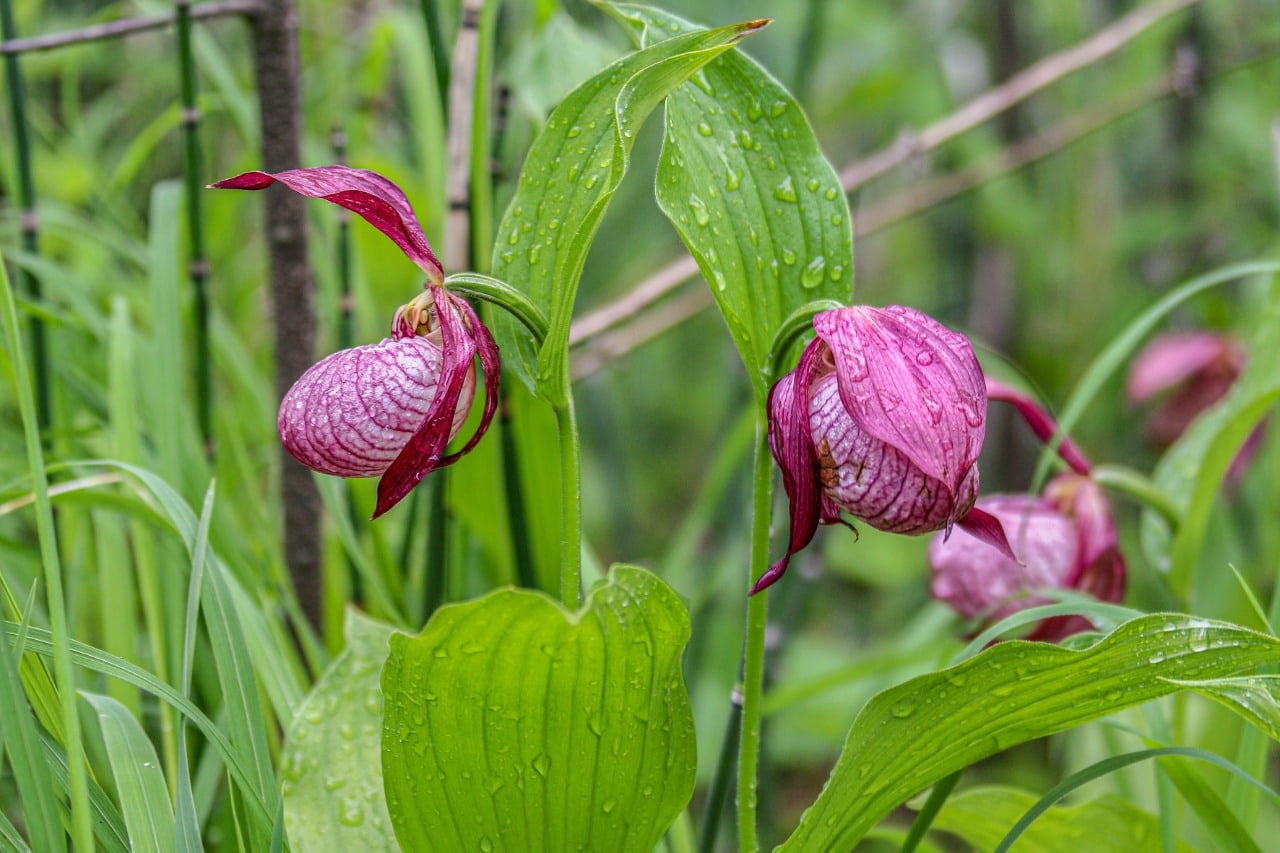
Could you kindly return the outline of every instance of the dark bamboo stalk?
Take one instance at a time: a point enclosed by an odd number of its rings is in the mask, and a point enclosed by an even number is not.
[[[191,0],[176,0],[176,21],[181,88],[184,153],[184,182],[189,248],[188,274],[194,301],[195,382],[197,421],[206,456],[211,461],[214,455],[214,441],[212,425],[212,372],[209,327],[208,281],[209,265],[205,250],[200,171],[201,163],[199,128],[201,113],[197,99],[196,73],[192,49]]]
[[[29,129],[26,116],[25,88],[17,54],[5,54],[5,63],[17,174],[16,200],[19,212],[22,246],[27,253],[34,255],[39,249],[38,226]],[[29,320],[28,332],[31,343],[37,417],[47,439],[52,413],[48,349],[45,324],[38,316]],[[15,267],[15,274],[18,290],[37,303],[42,299],[43,291],[39,278],[20,267]],[[16,25],[10,0],[0,0],[0,34],[7,41],[16,37]]]
[[[296,379],[313,363],[315,347],[314,286],[307,253],[304,198],[277,185],[265,191],[265,230],[269,256],[275,349],[277,398],[281,398]],[[264,170],[275,172],[299,167],[301,146],[301,107],[296,8],[291,0],[266,0],[251,18],[261,129],[261,151]],[[320,523],[322,504],[310,471],[292,459],[282,447],[281,498],[283,504],[285,557],[301,609],[313,626],[321,626],[320,553],[321,549]]]

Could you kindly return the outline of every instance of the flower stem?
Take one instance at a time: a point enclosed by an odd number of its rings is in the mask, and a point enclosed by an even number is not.
[[[736,763],[734,745],[740,741],[742,713],[741,684],[736,684],[733,691],[728,720],[719,756],[708,792],[702,826],[698,839],[698,853],[714,853],[725,799]]]
[[[564,403],[554,407],[559,437],[562,503],[561,584],[560,593],[562,602],[568,609],[576,609],[579,604],[581,580],[581,491],[579,439],[572,392],[570,390]],[[567,358],[565,368],[567,374]]]
[[[737,796],[739,849],[748,853],[758,850],[757,823],[757,778],[761,733],[761,702],[763,689],[767,608],[766,593],[748,597],[743,677],[743,699]],[[771,459],[767,441],[767,408],[761,400],[756,407],[756,429],[752,487],[753,491],[751,554],[748,588],[768,569],[770,515],[772,499],[772,476]]]

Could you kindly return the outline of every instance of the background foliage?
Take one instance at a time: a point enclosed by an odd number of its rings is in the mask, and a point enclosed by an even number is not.
[[[283,619],[293,608],[280,542],[272,362],[258,206],[232,193],[204,198],[211,276],[216,462],[206,463],[196,427],[191,374],[193,305],[185,283],[180,118],[173,33],[165,31],[23,55],[41,229],[38,254],[21,249],[13,150],[0,144],[0,246],[10,264],[39,276],[46,295],[19,308],[47,321],[54,356],[54,429],[47,436],[71,636],[83,643],[85,745],[103,801],[126,800],[129,781],[109,772],[121,750],[144,748],[126,724],[112,735],[106,719],[140,721],[171,787],[190,782],[173,815],[123,815],[130,843],[138,825],[175,820],[213,845],[269,846],[279,778],[291,778],[281,738],[325,664],[344,647],[344,610],[352,600],[379,620],[416,632],[424,622],[424,506],[366,525],[374,484],[325,482],[325,628],[298,654]],[[1166,19],[1107,57],[861,187],[853,196],[857,301],[911,304],[974,336],[990,373],[1027,379],[1051,405],[1065,402],[1092,361],[1143,309],[1195,274],[1277,252],[1280,7],[1272,0],[1207,0]],[[649,341],[638,332],[598,335],[573,349],[584,454],[585,536],[597,567],[624,560],[657,571],[690,606],[693,632],[684,658],[698,736],[698,810],[715,762],[738,665],[748,530],[751,385],[716,312],[703,309]],[[669,2],[668,11],[710,25],[768,16],[777,20],[742,47],[792,90],[837,170],[920,130],[1022,67],[1084,38],[1136,4],[892,2]],[[951,662],[969,628],[928,597],[925,540],[824,531],[774,596],[762,794],[765,841],[784,839],[825,780],[856,713],[874,692]],[[437,246],[445,223],[445,120],[422,9],[413,4],[300,2],[306,164],[335,161],[334,131],[342,131],[347,162],[383,172],[403,187]],[[1185,590],[1172,590],[1141,546],[1135,505],[1115,499],[1131,577],[1128,605],[1140,611],[1178,610],[1268,630],[1244,590],[1273,602],[1280,555],[1280,444],[1272,429],[1245,480],[1219,496]],[[493,160],[495,224],[542,120],[572,87],[632,47],[621,28],[581,2],[503,3],[495,53],[500,110]],[[967,771],[961,788],[984,782],[1042,792],[1074,771],[1153,739],[1211,750],[1266,779],[1271,742],[1210,700],[1183,696],[998,753]],[[636,135],[631,165],[585,262],[578,312],[606,304],[683,252],[653,196],[662,122],[655,116]],[[258,122],[246,27],[221,19],[195,28],[206,180],[257,167]],[[447,598],[462,601],[517,578],[497,471],[499,442],[488,441],[449,474],[448,501],[459,534],[449,537]],[[1094,781],[1085,793],[1110,796],[1099,822],[1135,807],[1152,814],[1178,799],[1185,840],[1204,848],[1227,832],[1193,805],[1199,784],[1219,791],[1254,839],[1280,829],[1280,809],[1224,770],[1199,764],[1160,775],[1144,762]],[[45,627],[42,566],[19,403],[9,383],[0,384],[0,562],[10,621]],[[381,339],[394,308],[419,289],[419,274],[370,228],[351,227],[354,341]],[[1072,434],[1094,459],[1150,470],[1157,460],[1117,376],[1102,384]],[[1276,305],[1274,281],[1256,275],[1194,297],[1164,325],[1223,329],[1252,342]],[[341,327],[340,219],[333,208],[308,208],[323,353],[338,348]],[[982,466],[984,492],[1027,489],[1038,450],[1019,424],[994,413]],[[20,34],[50,33],[165,6],[31,1],[16,7]],[[1046,157],[942,202],[929,195],[946,175],[990,168],[1027,138],[1054,148]],[[985,830],[959,816],[983,797],[1017,814],[1018,794],[984,787],[951,801],[938,824],[984,847]],[[227,728],[225,745],[205,733],[187,748],[174,706],[186,700]],[[21,677],[42,723],[56,719],[48,674],[25,657]],[[659,304],[673,311],[711,304],[700,280]],[[231,803],[222,766],[235,766],[261,801]],[[195,634],[186,618],[190,589],[202,589],[207,628]],[[148,672],[179,688],[169,704],[138,688]],[[18,767],[0,776],[0,803],[16,802]],[[1178,94],[1150,99],[1149,86],[1178,72]],[[1055,149],[1054,136],[1083,124],[1097,129]],[[441,4],[445,32],[456,28],[456,9]],[[527,478],[555,479],[526,458]],[[896,205],[918,203],[919,212],[895,220]],[[112,458],[143,470],[83,463]],[[0,139],[15,138],[5,114]]]

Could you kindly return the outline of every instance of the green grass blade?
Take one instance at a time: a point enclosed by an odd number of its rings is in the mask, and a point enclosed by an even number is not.
[[[124,853],[129,850],[127,832],[124,822],[115,805],[94,779],[89,777],[89,798],[92,811],[93,830],[100,849],[113,853]],[[69,772],[64,751],[49,737],[41,737],[45,758],[61,794],[65,795],[69,788]]]
[[[88,799],[88,775],[83,756],[79,722],[75,704],[75,678],[68,650],[69,635],[57,535],[48,493],[48,482],[35,403],[26,364],[25,347],[20,331],[13,294],[2,257],[0,257],[0,312],[25,439],[28,467],[32,473],[35,498],[36,522],[44,580],[47,596],[51,635],[54,640],[54,673],[60,700],[61,724],[69,757],[72,836],[80,847],[87,850],[92,847],[92,830]],[[63,837],[58,826],[58,840],[54,849],[63,849]]]
[[[1218,766],[1238,775],[1243,775],[1241,771],[1224,758],[1200,749],[1184,747],[1164,747],[1133,752],[1107,758],[1075,773],[1046,793],[1010,830],[996,849],[994,853],[1007,853],[1017,838],[1042,814],[1059,800],[1082,785],[1125,766],[1149,759],[1170,756],[1181,756],[1198,759]],[[1237,835],[1233,836],[1225,849],[1251,851],[1258,850],[1257,846],[1247,834]],[[1272,791],[1262,782],[1252,781],[1271,795],[1272,799],[1280,802],[1280,795]]]
[[[174,831],[174,818],[166,784],[154,748],[131,711],[121,703],[108,696],[82,691],[81,695],[96,711],[101,728],[109,762],[115,779],[118,798],[128,832],[130,849],[142,853],[169,851]]]
[[[1068,434],[1106,382],[1131,358],[1148,334],[1177,307],[1198,294],[1215,286],[1250,276],[1280,272],[1280,262],[1254,261],[1227,266],[1195,278],[1174,289],[1132,321],[1093,361],[1062,408],[1058,418],[1058,434]],[[1035,480],[1037,487],[1046,479],[1056,454],[1056,447],[1051,441],[1045,448],[1037,465]]]
[[[246,795],[254,819],[267,828],[271,823],[271,817],[263,799],[259,796],[249,773],[227,735],[196,705],[153,674],[122,659],[75,640],[70,640],[69,649],[73,662],[77,665],[105,675],[121,678],[161,699],[190,720],[218,753],[236,783]],[[51,633],[46,629],[31,627],[27,644],[28,650],[43,655],[52,656],[54,648]],[[21,626],[6,621],[4,628],[6,637],[17,637]]]
[[[67,849],[59,813],[53,780],[37,747],[40,741],[36,724],[28,707],[8,640],[0,645],[0,737],[7,752],[18,794],[23,806],[27,830],[35,849],[55,851]]]

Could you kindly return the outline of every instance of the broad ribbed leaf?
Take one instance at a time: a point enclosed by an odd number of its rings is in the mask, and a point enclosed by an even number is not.
[[[751,22],[677,37],[620,59],[574,90],[555,108],[527,156],[515,195],[500,224],[493,261],[493,276],[526,290],[536,306],[547,316],[551,329],[540,351],[536,351],[527,331],[511,318],[500,316],[493,327],[506,361],[538,395],[556,404],[566,399],[564,362],[567,355],[569,325],[582,268],[595,231],[624,174],[636,130],[657,104],[694,72],[764,24]]]
[[[304,701],[289,728],[283,753],[282,780],[286,830],[293,851],[351,850],[368,852],[398,850],[391,832],[378,760],[382,728],[382,695],[379,681],[393,628],[348,609],[345,627],[346,648],[336,657]]]
[[[799,307],[819,299],[833,299],[845,304],[851,299],[853,267],[852,236],[848,205],[832,165],[826,160],[798,103],[782,85],[749,57],[735,51],[713,61],[670,95],[666,105],[664,144],[657,179],[657,200],[697,261],[745,363],[758,398],[764,400],[771,382],[769,346],[782,321]],[[622,4],[608,11],[630,24],[644,45],[696,30],[696,25],[656,9]]]
[[[164,851],[172,849],[174,834],[174,815],[167,788],[153,745],[133,715],[123,704],[108,696],[81,691],[81,696],[92,705],[97,715],[115,782],[120,808],[127,828],[131,851]]]
[[[1004,642],[957,666],[920,676],[874,696],[855,719],[837,764],[817,801],[805,812],[796,831],[780,848],[786,850],[849,849],[889,811],[927,786],[972,763],[1014,745],[1039,738],[1182,689],[1170,680],[1202,680],[1237,676],[1280,661],[1280,640],[1235,625],[1176,614],[1152,614],[1126,622],[1096,645],[1084,651],[1021,641]]]
[[[692,714],[681,672],[681,655],[690,631],[687,611],[674,592],[652,573],[619,565],[591,592],[584,608],[573,614],[541,593],[512,589],[497,591],[476,601],[440,608],[417,638],[395,634],[381,683],[386,702],[382,746],[387,803],[400,845],[413,850],[557,850],[650,851],[693,793],[696,758]]]
[[[1070,806],[1056,806],[1040,817],[1019,839],[1017,849],[1035,850],[1039,853],[1076,853],[1085,849],[1099,853],[1135,853],[1161,850],[1160,826],[1158,818],[1119,798],[1107,796]],[[955,834],[977,850],[993,850],[1022,815],[1036,804],[1038,797],[1026,791],[1002,786],[986,786],[967,790],[952,796],[934,820],[931,828]]]

